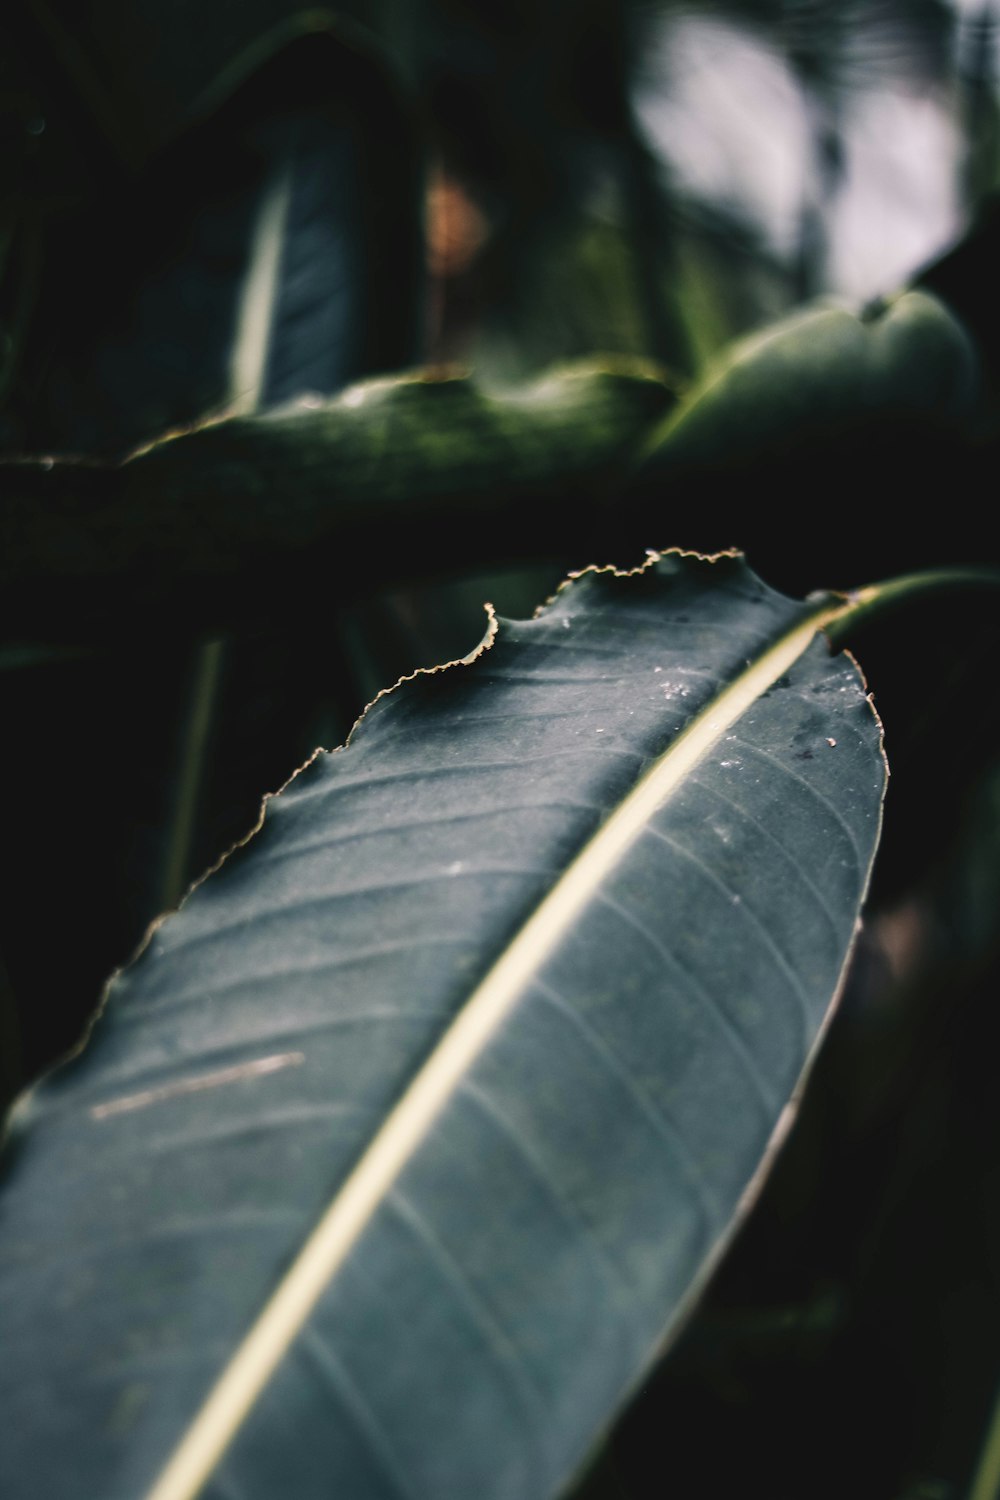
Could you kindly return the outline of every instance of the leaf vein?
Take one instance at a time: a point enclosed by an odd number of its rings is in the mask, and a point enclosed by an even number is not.
[[[661,1105],[653,1102],[638,1085],[619,1056],[584,1015],[569,1003],[565,997],[545,981],[537,979],[533,986],[554,1009],[574,1026],[596,1056],[601,1058],[607,1068],[620,1082],[646,1121],[669,1147],[674,1157],[679,1160],[690,1185],[703,1225],[707,1230],[715,1220],[718,1208],[707,1196],[691,1153],[685,1144],[683,1134]]]
[[[854,832],[834,803],[807,779],[776,756],[757,745],[746,741],[735,735],[732,741],[741,748],[766,760],[784,772],[789,778],[804,787],[815,800],[823,804],[843,831],[851,845],[856,865],[859,870],[865,867]]]
[[[745,899],[741,898],[738,905],[731,905],[731,910],[737,914],[756,931],[787,977],[797,1001],[803,1026],[803,1045],[807,1043],[810,1023],[809,1002],[808,995],[803,981],[764,924]],[[701,873],[704,878],[724,895],[730,904],[736,894],[701,858],[658,828],[650,826],[643,832],[665,843]]]
[[[614,911],[636,931],[670,967],[680,974],[693,993],[702,997],[710,1014],[714,1016],[734,1052],[741,1060],[746,1076],[764,1109],[767,1120],[772,1119],[777,1109],[777,1099],[767,1085],[751,1050],[717,996],[710,991],[678,954],[667,948],[641,920],[613,897],[602,892],[599,898],[602,904]]]
[[[356,1380],[323,1340],[314,1326],[308,1324],[299,1338],[301,1352],[339,1398],[340,1408],[349,1418],[396,1495],[403,1500],[421,1500],[413,1490],[393,1452],[387,1435]]]

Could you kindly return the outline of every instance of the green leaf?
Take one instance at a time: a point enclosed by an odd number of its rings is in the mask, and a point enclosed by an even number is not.
[[[373,558],[385,583],[437,575],[443,570],[564,554],[568,520],[577,540],[628,466],[636,443],[674,399],[659,375],[641,360],[569,364],[504,395],[488,393],[466,378],[438,370],[358,383],[331,400],[304,399],[264,415],[229,418],[158,441],[117,467],[45,459],[0,465],[0,636],[17,641],[80,639],[81,634],[144,628],[172,633],[282,616],[312,600],[320,607],[370,592]]]
[[[646,445],[645,472],[665,480],[685,470],[738,472],[748,464],[787,459],[791,453],[815,451],[876,426],[883,430],[888,419],[930,422],[942,428],[972,422],[980,390],[978,359],[966,330],[935,295],[912,290],[877,305],[863,318],[841,305],[812,306],[732,346],[664,420]]]
[[[256,836],[153,931],[140,958],[114,980],[87,1047],[22,1102],[9,1139],[0,1249],[1,1487],[6,1500],[98,1495],[104,1500],[297,1497],[536,1500],[558,1493],[691,1305],[787,1128],[796,1091],[842,979],[877,839],[885,773],[878,725],[853,660],[831,655],[818,629],[851,606],[827,598],[799,604],[769,590],[737,559],[666,555],[632,574],[588,570],[529,622],[503,623],[474,659],[405,682],[371,706],[342,752],[317,756],[267,808]]]

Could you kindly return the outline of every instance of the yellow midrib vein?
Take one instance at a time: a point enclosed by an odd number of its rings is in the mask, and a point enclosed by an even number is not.
[[[323,1294],[369,1224],[380,1205],[464,1077],[516,1004],[525,988],[650,819],[718,739],[803,654],[819,630],[855,607],[847,600],[826,600],[765,652],[707,705],[653,764],[570,865],[475,990],[382,1125],[307,1240],[209,1394],[145,1500],[195,1500]]]
[[[291,173],[287,165],[276,170],[267,185],[255,227],[248,271],[244,283],[230,365],[230,415],[250,415],[259,411],[264,384],[278,298],[285,231],[291,199]]]

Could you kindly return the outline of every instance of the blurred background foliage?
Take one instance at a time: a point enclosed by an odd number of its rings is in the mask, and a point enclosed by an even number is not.
[[[451,4],[436,7],[426,75],[448,197],[439,185],[434,225],[454,204],[450,280],[456,282],[442,343],[501,378],[535,362],[595,348],[655,352],[680,374],[689,374],[735,335],[772,319],[810,296],[831,292],[861,301],[894,289],[957,237],[994,183],[996,171],[996,24],[991,4],[777,0],[771,4],[593,3],[581,7]]]
[[[1000,11],[994,0],[368,0],[306,11],[285,0],[11,0],[0,19],[0,443],[6,453],[115,459],[166,431],[229,412],[255,414],[302,396],[328,398],[359,377],[425,364],[469,367],[486,391],[507,392],[555,362],[592,354],[653,359],[682,394],[734,340],[824,296],[864,309],[917,277],[944,296],[979,346],[983,405],[994,404],[1000,306],[996,293]],[[696,1317],[581,1481],[577,1500],[710,1499],[751,1487],[778,1500],[958,1500],[973,1480],[1000,1368],[1000,1116],[990,1044],[998,968],[996,620],[976,601],[873,631],[857,645],[887,725],[894,777],[879,875],[853,977],[788,1150]],[[5,804],[0,912],[0,1099],[33,1077],[76,1041],[112,966],[125,960],[148,922],[253,823],[261,792],[278,786],[318,743],[338,744],[368,699],[403,671],[465,653],[481,633],[484,597],[512,615],[529,612],[570,566],[635,561],[643,546],[742,544],[768,581],[801,592],[944,560],[977,561],[994,546],[983,518],[996,438],[969,449],[897,424],[781,462],[636,483],[620,529],[586,532],[570,504],[535,566],[504,567],[504,542],[485,529],[476,575],[383,585],[395,542],[338,570],[370,573],[368,591],[315,579],[278,626],[259,580],[260,616],[227,635],[192,641],[180,597],[155,628],[122,618],[111,641],[0,642]],[[267,328],[246,342],[251,311],[264,302]]]

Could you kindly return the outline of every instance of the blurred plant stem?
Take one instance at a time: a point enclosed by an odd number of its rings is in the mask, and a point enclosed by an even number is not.
[[[982,0],[981,6],[964,24],[964,42],[959,59],[959,68],[964,88],[964,122],[967,147],[964,174],[964,194],[969,211],[974,215],[987,194],[996,188],[1000,174],[1000,134],[998,127],[996,64],[998,40],[998,22],[996,0]]]
[[[225,643],[219,638],[197,645],[192,652],[189,694],[182,728],[174,781],[174,798],[163,865],[163,875],[159,903],[160,910],[168,910],[177,906],[193,874],[191,866],[196,825],[202,794],[206,758],[225,655]]]
[[[1000,1392],[998,1392],[995,1405],[987,1428],[985,1440],[968,1494],[968,1500],[996,1500],[1000,1490]]]

